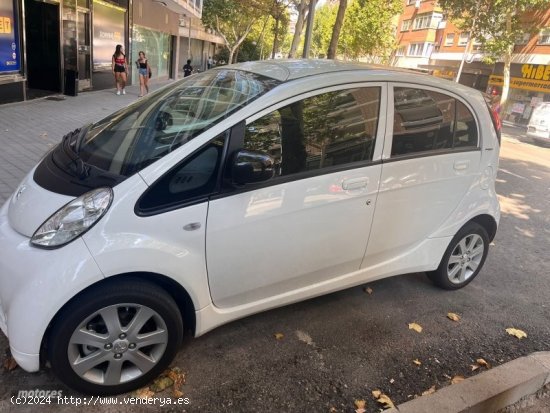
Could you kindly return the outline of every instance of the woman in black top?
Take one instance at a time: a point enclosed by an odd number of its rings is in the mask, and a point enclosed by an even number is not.
[[[125,86],[127,81],[127,65],[126,58],[124,52],[124,46],[119,44],[116,48],[115,52],[112,57],[112,71],[114,75],[116,84],[117,95],[126,94],[125,90]]]
[[[136,60],[136,65],[138,69],[139,74],[140,86],[140,93],[139,97],[143,96],[149,92],[148,82],[151,75],[151,70],[144,52],[140,50],[138,60]]]

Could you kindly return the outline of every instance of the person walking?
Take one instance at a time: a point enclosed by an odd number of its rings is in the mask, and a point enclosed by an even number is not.
[[[207,69],[211,69],[214,65],[214,62],[211,56],[209,56],[207,62]]]
[[[152,72],[145,54],[143,51],[139,51],[139,57],[136,61],[136,66],[138,69],[140,85],[140,93],[139,97],[141,97],[148,93],[149,93],[148,81],[151,76]]]
[[[193,68],[191,65],[191,59],[188,59],[186,64],[183,67],[184,77],[187,77],[191,75],[193,70]]]
[[[112,70],[115,78],[117,93],[116,91],[117,96],[121,94],[126,95],[125,88],[127,80],[127,63],[123,45],[118,44],[112,57]]]

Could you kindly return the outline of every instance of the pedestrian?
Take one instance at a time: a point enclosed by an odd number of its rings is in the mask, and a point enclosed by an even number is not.
[[[188,59],[186,64],[183,67],[184,77],[187,77],[191,75],[193,70],[193,68],[191,65],[191,59]]]
[[[138,68],[140,85],[140,93],[139,97],[143,96],[149,92],[148,81],[152,74],[151,69],[149,65],[145,54],[142,50],[138,52],[139,57],[136,61],[136,67]]]
[[[117,92],[116,91],[117,96],[121,94],[126,95],[125,88],[127,80],[127,63],[123,45],[118,44],[112,57],[112,71],[114,75],[115,79]]]
[[[207,62],[207,69],[211,69],[214,65],[214,62],[211,56],[209,56]]]

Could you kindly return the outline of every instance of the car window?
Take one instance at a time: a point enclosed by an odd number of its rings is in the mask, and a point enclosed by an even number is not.
[[[217,179],[225,142],[228,132],[225,132],[204,146],[193,155],[167,173],[160,179],[152,185],[139,202],[139,209],[143,212],[147,213],[149,211],[180,204],[184,202],[195,200],[208,195],[215,190]]]
[[[276,176],[282,176],[357,162],[372,160],[378,123],[380,100],[380,87],[369,87],[325,93],[301,100],[267,114],[248,125],[245,131],[244,149],[270,154],[274,159],[276,167]]]
[[[394,92],[394,119],[391,155],[395,156],[406,155],[430,151],[447,150],[460,147],[477,145],[477,130],[475,120],[469,109],[461,102],[450,96],[429,90],[425,90],[417,88],[409,88],[395,87]]]
[[[256,74],[230,69],[218,69],[188,77],[168,88],[164,88],[115,113],[92,126],[78,147],[78,155],[85,163],[113,174],[129,176],[140,170],[191,140],[206,130],[275,87],[279,82]]]

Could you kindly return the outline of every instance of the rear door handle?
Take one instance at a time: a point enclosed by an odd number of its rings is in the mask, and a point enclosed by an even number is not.
[[[468,168],[470,161],[466,160],[462,161],[455,161],[454,164],[454,169],[458,171],[460,170],[464,170]]]
[[[367,187],[368,183],[368,178],[366,177],[362,177],[358,178],[355,178],[347,179],[342,182],[342,188],[345,190],[352,190],[363,189]]]

